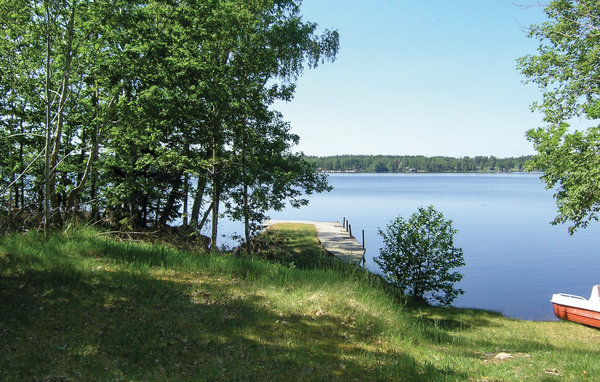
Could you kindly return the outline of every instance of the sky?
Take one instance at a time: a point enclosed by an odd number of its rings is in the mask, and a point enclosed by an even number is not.
[[[539,6],[528,7],[519,5],[536,4],[534,0],[403,0],[304,0],[301,7],[304,20],[318,23],[319,30],[336,29],[340,35],[340,50],[335,62],[322,64],[316,69],[306,69],[298,81],[295,97],[292,102],[275,104],[301,139],[297,149],[308,155],[378,154],[393,155],[440,155],[456,157],[481,155],[503,157],[534,154],[533,146],[525,137],[526,130],[543,125],[541,114],[530,111],[530,105],[541,96],[541,92],[534,84],[523,84],[524,77],[516,68],[516,58],[535,53],[539,42],[527,37],[527,26],[544,22],[543,8]]]

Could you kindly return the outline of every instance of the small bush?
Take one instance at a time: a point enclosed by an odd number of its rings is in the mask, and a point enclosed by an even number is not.
[[[380,229],[379,233],[383,236],[384,246],[380,250],[380,256],[374,259],[381,268],[386,278],[397,286],[405,293],[418,299],[429,300],[434,300],[443,305],[448,305],[459,295],[465,293],[460,289],[455,289],[454,284],[462,279],[463,274],[451,270],[465,265],[462,249],[454,246],[453,237],[457,231],[452,227],[452,220],[444,220],[442,213],[430,206],[426,208],[422,207],[407,220],[399,216],[390,223],[385,231]]]

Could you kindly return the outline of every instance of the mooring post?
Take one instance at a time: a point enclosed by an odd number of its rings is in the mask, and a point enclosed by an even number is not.
[[[352,234],[351,225],[349,225],[349,234],[351,238],[352,236]]]
[[[366,259],[365,254],[366,256],[365,239],[365,233],[363,228],[362,233],[362,241],[363,255],[359,264],[362,263],[362,267],[365,268],[366,263]]]
[[[342,227],[345,227],[346,223],[346,219],[344,216],[343,219]]]
[[[346,232],[348,232],[348,227],[349,223],[347,219],[346,221],[345,228]]]
[[[365,233],[363,228],[362,233],[362,247],[364,251],[365,248]]]

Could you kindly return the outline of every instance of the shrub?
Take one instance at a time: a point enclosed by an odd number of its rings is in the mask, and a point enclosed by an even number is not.
[[[426,208],[422,207],[406,221],[400,216],[390,222],[385,231],[379,229],[379,233],[383,238],[384,246],[380,250],[380,256],[374,259],[381,268],[385,276],[405,293],[419,299],[428,301],[434,300],[443,305],[448,305],[459,295],[464,293],[463,290],[454,288],[454,284],[462,279],[463,274],[451,270],[457,267],[465,266],[462,249],[455,247],[453,238],[457,230],[453,228],[451,220],[445,220],[442,213],[430,206]]]

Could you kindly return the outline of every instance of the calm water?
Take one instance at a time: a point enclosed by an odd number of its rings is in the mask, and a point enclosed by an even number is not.
[[[458,231],[454,244],[463,248],[466,266],[460,269],[465,276],[459,286],[466,291],[453,305],[494,310],[511,317],[535,320],[554,320],[550,300],[552,293],[563,292],[588,297],[592,286],[600,282],[600,257],[597,250],[600,241],[598,224],[569,236],[566,226],[553,226],[548,223],[554,218],[556,209],[551,192],[545,189],[537,174],[509,174],[331,174],[328,181],[335,189],[330,193],[311,196],[309,205],[300,209],[291,208],[269,214],[273,219],[341,221],[344,216],[349,220],[356,237],[360,238],[361,229],[365,230],[367,268],[374,272],[379,272],[373,258],[378,256],[382,241],[378,234],[378,228],[384,228],[390,220],[399,215],[407,217],[421,206],[433,205],[445,215],[446,219],[452,219]],[[236,225],[227,222],[222,228],[222,232],[237,230]]]

